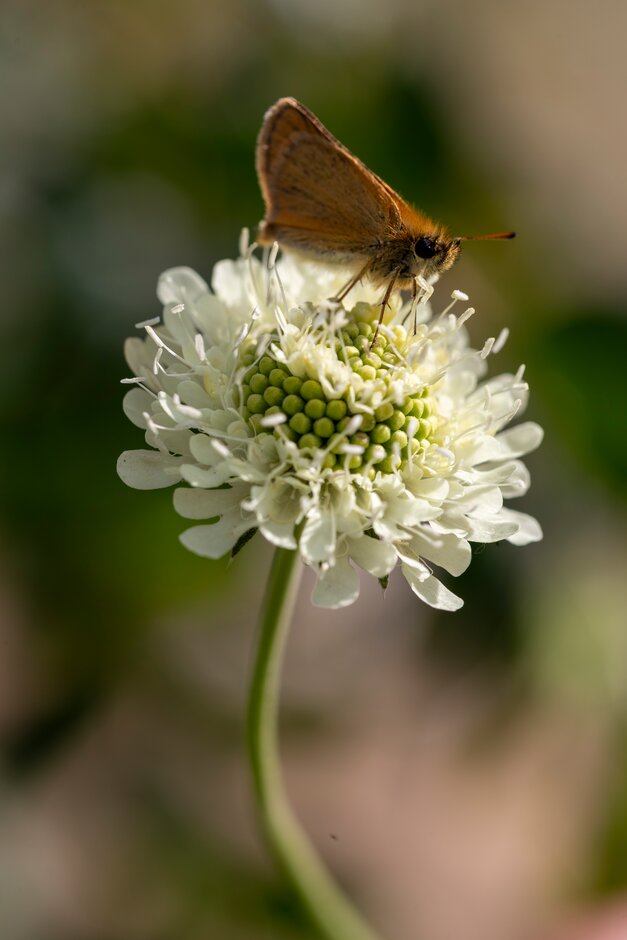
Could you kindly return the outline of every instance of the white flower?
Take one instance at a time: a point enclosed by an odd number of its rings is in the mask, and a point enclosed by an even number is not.
[[[319,574],[312,601],[322,606],[340,607],[354,602],[360,589],[355,565],[384,581],[398,562],[413,591],[431,606],[455,611],[463,602],[434,575],[433,566],[458,576],[469,566],[472,542],[507,540],[518,546],[541,538],[540,526],[533,518],[503,506],[503,500],[525,494],[530,476],[520,458],[539,445],[543,432],[534,422],[503,429],[526,404],[527,388],[521,373],[484,379],[487,355],[502,346],[506,332],[477,351],[470,348],[464,324],[473,308],[456,315],[452,309],[469,298],[456,290],[446,311],[432,318],[428,303],[432,289],[426,284],[414,310],[396,300],[377,334],[379,291],[365,284],[353,289],[345,306],[329,300],[345,282],[347,273],[270,253],[263,263],[248,250],[236,261],[222,261],[214,268],[211,291],[197,273],[183,267],[162,274],[157,293],[164,306],[163,319],[143,324],[147,337],[127,340],[126,357],[135,377],[123,405],[128,418],[144,430],[149,449],[121,454],[117,469],[125,483],[144,490],[183,483],[174,493],[174,507],[183,517],[201,522],[182,533],[182,544],[200,555],[215,559],[233,550],[242,538],[257,530],[273,545],[295,550]]]

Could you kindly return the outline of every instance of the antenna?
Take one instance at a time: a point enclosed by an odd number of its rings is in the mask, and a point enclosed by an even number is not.
[[[511,239],[516,237],[516,233],[511,231],[509,232],[504,232],[491,234],[467,236],[459,236],[454,240],[458,242],[469,240],[492,240]]]

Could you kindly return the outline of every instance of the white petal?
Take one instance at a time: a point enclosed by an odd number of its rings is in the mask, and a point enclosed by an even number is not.
[[[415,481],[411,480],[408,487],[416,497],[422,497],[434,502],[440,502],[448,496],[449,484],[446,479],[434,477],[429,479],[424,477]]]
[[[184,458],[165,455],[155,451],[142,450],[124,451],[120,456],[117,463],[117,473],[126,485],[138,489],[146,490],[163,488],[179,482],[181,478],[180,466]]]
[[[267,522],[260,526],[260,533],[271,543],[278,547],[293,550],[298,547],[294,532],[294,525],[289,523]]]
[[[390,573],[396,564],[397,556],[395,549],[392,545],[381,540],[364,535],[360,538],[348,538],[348,548],[350,557],[363,569],[378,578],[384,577]]]
[[[525,422],[498,434],[497,441],[507,449],[507,453],[509,457],[520,457],[536,449],[540,444],[543,438],[543,429],[537,424],[533,422]]]
[[[326,562],[333,558],[336,542],[336,536],[333,513],[327,511],[318,510],[309,517],[306,522],[299,540],[300,551],[304,559],[308,564]]]
[[[131,337],[126,339],[124,346],[124,356],[130,368],[135,376],[142,376],[146,370],[152,374],[152,366],[156,348],[152,340],[145,340],[138,337]]]
[[[466,570],[471,560],[471,548],[467,541],[451,534],[434,534],[425,532],[416,534],[411,541],[411,546],[415,553],[441,567],[454,576],[458,576]]]
[[[503,510],[493,520],[489,517],[478,518],[466,517],[467,538],[471,541],[486,543],[496,542],[508,538],[518,530],[518,524],[503,518],[505,510]]]
[[[497,513],[503,506],[503,496],[499,487],[491,484],[484,485],[480,484],[464,487],[460,496],[454,499],[456,509],[472,515],[480,515]]]
[[[521,546],[542,540],[543,535],[541,527],[537,520],[529,515],[513,510],[507,509],[500,515],[506,515],[507,520],[518,524],[518,528],[516,532],[507,538],[510,543],[517,546]]]
[[[320,574],[312,595],[312,602],[315,606],[338,609],[350,605],[356,600],[359,594],[359,579],[356,571],[350,564],[347,557],[337,559],[335,564]]]
[[[463,600],[449,590],[435,577],[431,576],[424,580],[419,580],[411,568],[403,564],[402,571],[414,593],[431,607],[447,611],[455,611],[463,606]]]
[[[248,263],[241,260],[224,259],[216,263],[213,269],[211,282],[214,293],[229,307],[240,307],[247,309],[249,314],[252,308],[249,296],[249,286],[250,276]],[[263,283],[263,276],[257,259],[252,259],[251,265],[257,276],[259,283]]]
[[[473,466],[488,462],[500,460],[512,456],[500,443],[497,438],[485,435],[476,439],[470,438],[457,445],[457,452],[463,463],[468,466]]]
[[[211,467],[222,461],[224,457],[218,453],[214,444],[214,438],[206,434],[199,433],[194,434],[190,442],[190,449],[193,456],[198,462]],[[219,440],[217,445],[220,446]]]
[[[226,462],[222,462],[219,466],[207,469],[199,467],[193,464],[181,464],[180,471],[180,477],[192,486],[212,489],[216,488],[229,481],[233,477],[233,473]]]
[[[505,483],[501,484],[501,491],[504,498],[515,498],[524,495],[529,489],[531,480],[529,471],[523,462],[517,460],[515,462],[515,468]]]
[[[221,515],[237,506],[248,493],[248,486],[235,486],[227,488],[207,490],[198,488],[182,487],[175,490],[173,497],[174,507],[177,513],[185,518],[192,519],[208,519],[215,516]]]
[[[189,267],[176,267],[167,270],[160,275],[157,288],[157,295],[162,304],[174,304],[178,303],[193,304],[200,296],[208,291],[208,286],[199,274]]]
[[[143,413],[147,412],[150,413],[154,400],[154,396],[149,394],[144,388],[135,387],[126,393],[123,400],[123,411],[127,418],[136,426],[143,429],[146,429],[146,420]]]
[[[196,526],[186,530],[179,537],[182,544],[191,551],[201,556],[213,559],[219,559],[234,547],[239,537],[247,528],[242,522],[240,514],[235,512],[226,514],[217,523]]]
[[[147,430],[145,437],[146,443],[155,448],[162,450],[164,447],[172,454],[184,456],[189,459],[191,457],[190,440],[193,435],[188,429],[172,430],[164,430],[160,429],[157,431]]]

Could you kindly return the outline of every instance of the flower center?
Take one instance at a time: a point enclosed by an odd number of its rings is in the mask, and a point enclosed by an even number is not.
[[[239,396],[239,405],[242,416],[256,433],[272,433],[294,442],[300,450],[324,450],[323,467],[346,468],[355,472],[395,472],[412,457],[417,457],[434,441],[438,425],[434,402],[427,385],[405,396],[400,390],[408,367],[397,345],[380,331],[373,345],[375,329],[371,319],[355,318],[339,330],[315,336],[314,348],[324,362],[327,372],[334,372],[336,381],[323,383],[309,376],[313,370],[303,368],[303,358],[295,357],[294,363],[301,375],[271,354],[273,344],[280,345],[279,336],[274,334],[260,357],[254,343],[246,347],[239,358],[244,370]],[[337,394],[329,394],[329,384],[337,389]]]

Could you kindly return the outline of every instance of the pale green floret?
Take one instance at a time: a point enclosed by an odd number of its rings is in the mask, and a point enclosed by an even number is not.
[[[320,384],[314,380],[308,380],[303,383],[301,390],[301,395],[304,399],[309,400],[321,398],[323,397],[323,390]]]
[[[347,409],[346,403],[342,399],[337,399],[329,402],[326,406],[326,415],[333,421],[339,421],[346,415]]]
[[[249,383],[251,391],[258,394],[263,394],[269,383],[268,377],[260,372],[252,376]]]
[[[274,386],[269,386],[262,395],[269,406],[276,406],[281,404],[285,397],[283,390]]]
[[[327,417],[322,417],[314,422],[314,433],[323,438],[330,438],[335,432],[335,427],[334,422]]]
[[[302,435],[306,434],[310,431],[312,424],[311,419],[302,412],[296,414],[290,419],[289,424],[290,428],[296,433]]]
[[[407,364],[402,358],[403,341],[380,332],[373,345],[375,330],[372,320],[372,307],[359,303],[352,313],[353,319],[336,336],[322,334],[319,342],[327,344],[327,352],[336,357],[339,371],[347,365],[356,378],[344,385],[334,379],[329,384],[336,387],[335,398],[328,398],[321,382],[311,378],[304,379],[291,373],[287,364],[278,362],[267,352],[259,358],[253,346],[242,352],[240,361],[244,369],[237,399],[241,416],[255,434],[271,434],[280,439],[294,442],[300,450],[318,451],[323,470],[361,473],[373,480],[377,472],[394,473],[410,459],[421,454],[436,438],[438,425],[427,386],[399,401],[395,385],[396,369],[407,370]],[[277,414],[285,414],[286,421],[272,427],[265,427],[262,418]],[[363,454],[344,452],[347,446],[363,449]],[[375,388],[378,405],[370,403]],[[354,424],[359,415],[358,429]]]
[[[293,394],[289,394],[283,401],[283,410],[288,415],[295,415],[303,410],[304,406],[304,402],[302,398]]]
[[[314,420],[321,418],[325,415],[326,409],[326,403],[323,399],[315,398],[306,402],[305,407],[305,413]]]
[[[322,439],[317,435],[313,433],[307,433],[302,435],[299,442],[299,446],[302,448],[316,448],[320,447],[322,443]]]
[[[303,382],[299,377],[292,375],[288,375],[283,382],[283,389],[287,395],[298,395],[301,389]]]
[[[380,424],[375,426],[370,436],[374,444],[385,444],[391,437],[392,433],[389,427],[383,424]]]
[[[249,411],[253,414],[260,414],[265,413],[266,407],[266,403],[264,400],[262,395],[258,394],[250,394],[246,402],[246,405]]]
[[[288,376],[288,373],[283,369],[279,368],[275,368],[270,372],[269,377],[270,384],[282,389],[283,383]]]

